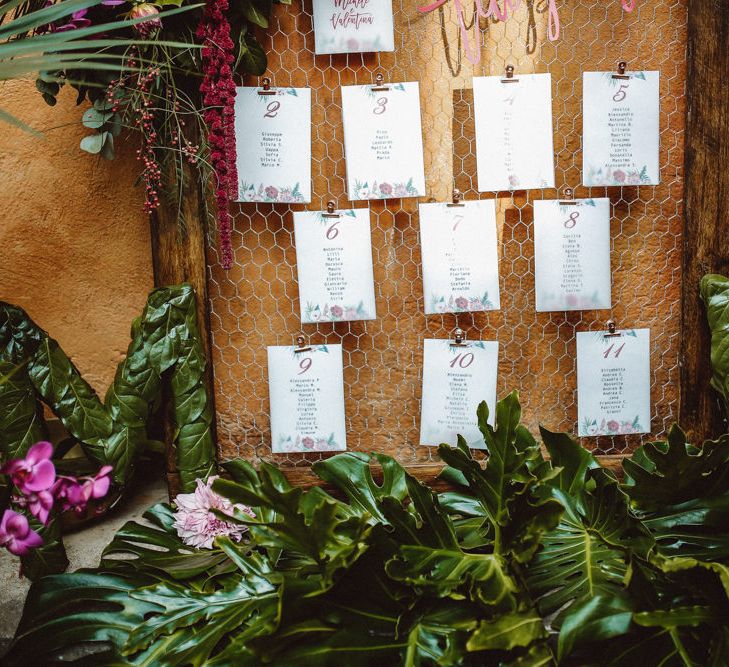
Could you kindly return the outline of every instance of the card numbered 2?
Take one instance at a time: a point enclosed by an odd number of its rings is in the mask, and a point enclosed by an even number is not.
[[[238,201],[245,202],[287,203],[307,203],[311,201],[311,88],[271,88],[267,94],[260,94],[262,89],[251,87],[240,87],[236,89],[235,110],[236,160],[239,187]]]
[[[343,361],[341,345],[312,345],[309,350],[299,351],[291,346],[272,346],[267,348],[272,446],[273,454],[346,450],[346,430],[343,383]]]
[[[578,430],[578,436],[613,436],[646,433],[651,431],[650,379],[650,329],[636,329],[620,331],[615,336],[603,331],[577,333]]]
[[[436,339],[424,339],[424,350],[420,444],[435,446],[444,443],[455,446],[459,434],[464,437],[469,447],[482,450],[486,445],[477,423],[477,407],[484,400],[489,408],[489,424],[494,425],[498,360],[498,341],[473,341],[464,346],[454,346],[450,340]]]

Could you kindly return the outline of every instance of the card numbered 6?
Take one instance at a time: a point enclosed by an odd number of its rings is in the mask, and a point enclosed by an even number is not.
[[[649,433],[651,429],[650,380],[650,329],[636,329],[620,331],[613,334],[606,332],[577,332],[578,429],[578,436],[610,436]]]
[[[272,446],[273,454],[329,451],[344,451],[346,447],[346,431],[343,386],[343,361],[341,345],[314,345],[302,351],[290,346],[272,346],[267,348]]]
[[[463,346],[454,346],[450,340],[438,339],[425,339],[424,344],[423,379],[420,444],[435,446],[444,443],[455,446],[458,434],[464,437],[469,447],[476,449],[484,449],[486,445],[477,423],[477,407],[484,400],[489,408],[489,424],[494,424],[498,359],[498,341],[475,341]]]

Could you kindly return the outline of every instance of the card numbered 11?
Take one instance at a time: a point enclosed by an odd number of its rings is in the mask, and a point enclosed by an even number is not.
[[[294,203],[307,203],[311,201],[311,88],[272,88],[268,90],[252,87],[240,87],[236,89],[235,109],[236,161],[239,187],[238,202]]]
[[[608,198],[573,200],[566,204],[556,200],[538,200],[534,202],[536,311],[540,312],[611,309],[610,220],[610,203]]]
[[[659,71],[643,71],[616,75],[610,72],[584,72],[583,77],[583,185],[588,186],[618,186],[655,185],[660,183],[659,154]]]
[[[304,324],[323,322],[370,320],[376,317],[369,209],[349,209],[330,213],[321,211],[294,212],[294,224],[301,319]]]
[[[457,205],[440,203],[420,204],[419,211],[425,306],[425,314],[479,312],[499,309],[500,303],[495,200],[468,201]]]
[[[577,332],[578,431],[579,436],[610,436],[649,433],[651,429],[650,380],[650,329],[636,329],[619,331],[614,334],[607,332]]]
[[[417,197],[425,195],[425,182],[419,87],[417,81],[376,85],[343,86],[341,90],[344,133],[348,199],[353,200],[384,199]]]
[[[501,76],[473,77],[478,192],[553,188],[555,184],[553,142],[551,74],[534,74],[505,79]]]
[[[420,444],[434,446],[444,443],[451,445],[456,445],[458,435],[463,436],[470,448],[484,449],[486,445],[477,423],[477,407],[484,400],[489,408],[489,424],[494,424],[498,359],[498,341],[475,341],[457,347],[451,340],[439,339],[424,339],[423,381],[420,438]]]
[[[312,345],[309,349],[299,350],[292,346],[271,346],[267,348],[272,448],[273,454],[330,451],[344,451],[346,447],[346,432],[343,385],[343,361],[341,345]]]

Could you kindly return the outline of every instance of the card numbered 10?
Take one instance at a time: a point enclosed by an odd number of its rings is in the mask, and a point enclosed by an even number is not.
[[[268,364],[272,449],[273,454],[330,451],[344,451],[346,447],[346,431],[343,384],[343,361],[341,345],[313,345],[309,348],[301,351],[291,346],[268,346]]]
[[[612,436],[649,433],[651,429],[650,380],[650,329],[635,329],[619,331],[612,335],[607,332],[577,332],[578,431],[579,436]]]
[[[444,443],[455,446],[459,435],[463,437],[470,448],[483,449],[487,446],[477,424],[477,407],[484,400],[489,408],[489,424],[494,425],[498,360],[498,341],[474,341],[462,346],[453,345],[452,341],[443,339],[424,339],[424,348],[422,402],[420,444],[435,446]]]

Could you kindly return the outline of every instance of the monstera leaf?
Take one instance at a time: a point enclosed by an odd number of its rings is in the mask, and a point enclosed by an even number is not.
[[[711,332],[711,362],[713,373],[711,384],[722,398],[727,416],[729,420],[729,279],[719,275],[710,274],[703,277],[700,284],[701,295],[706,307],[708,321]]]

